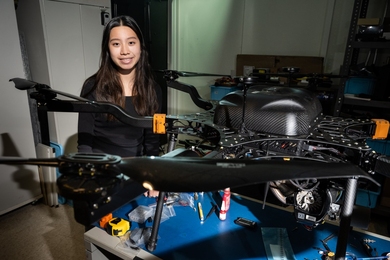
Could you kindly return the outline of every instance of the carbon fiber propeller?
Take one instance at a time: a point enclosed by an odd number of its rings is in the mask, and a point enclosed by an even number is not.
[[[13,78],[8,81],[10,81],[14,82],[16,88],[20,90],[36,89],[37,90],[44,91],[53,95],[57,95],[57,94],[76,100],[86,102],[90,102],[89,100],[84,98],[64,92],[56,90],[55,90],[44,84],[37,83],[32,81],[20,78]]]
[[[115,156],[103,154],[75,154],[63,155],[57,158],[43,159],[0,158],[0,164],[25,164],[58,167],[63,176],[67,178],[74,176],[99,180],[100,176],[114,178],[121,173],[140,183],[147,189],[175,192],[213,191],[229,187],[237,187],[278,180],[315,178],[319,179],[336,178],[365,178],[377,184],[377,182],[357,166],[349,163],[328,163],[306,159],[295,159],[285,160],[281,158],[276,159],[248,160],[233,160],[178,157],[171,158],[167,157],[144,157],[122,158]],[[99,184],[104,187],[104,182]]]

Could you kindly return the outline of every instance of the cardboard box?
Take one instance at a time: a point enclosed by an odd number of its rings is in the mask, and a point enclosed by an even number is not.
[[[269,68],[271,73],[276,73],[281,72],[283,67],[296,67],[300,68],[300,73],[323,73],[323,65],[324,57],[296,56],[292,56],[270,55],[253,55],[239,54],[236,58],[236,76],[243,76],[244,74],[243,70],[244,66],[253,66],[256,68]]]
[[[359,18],[357,24],[358,25],[379,25],[380,23],[380,18]]]

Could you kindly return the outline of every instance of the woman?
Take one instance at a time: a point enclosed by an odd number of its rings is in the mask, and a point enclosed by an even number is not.
[[[152,72],[148,59],[148,55],[142,34],[136,22],[129,16],[120,16],[112,19],[104,28],[103,34],[100,66],[97,72],[86,80],[81,91],[81,96],[90,100],[111,102],[121,107],[129,114],[133,116],[150,116],[161,111],[162,95],[160,87],[153,79]],[[121,123],[111,115],[96,113],[80,113],[78,128],[78,152],[85,152],[106,153],[124,157],[141,156],[145,155],[150,156],[159,154],[159,135],[153,134],[152,129],[135,127]]]

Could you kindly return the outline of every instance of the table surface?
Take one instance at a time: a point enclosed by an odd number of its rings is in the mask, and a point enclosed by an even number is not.
[[[217,213],[211,215],[203,224],[199,218],[198,210],[187,206],[174,206],[176,216],[162,222],[159,229],[157,247],[151,254],[163,259],[267,259],[267,255],[264,241],[275,243],[262,235],[262,231],[273,229],[285,231],[287,235],[287,240],[291,245],[294,259],[321,259],[318,248],[325,249],[320,240],[325,238],[332,234],[336,236],[327,242],[332,252],[336,250],[338,226],[328,223],[319,226],[312,231],[309,231],[296,221],[292,213],[288,209],[267,205],[263,210],[263,204],[259,201],[232,194],[230,208],[224,221],[219,220]],[[362,239],[371,239],[376,242],[369,244],[379,255],[390,250],[390,238],[359,230],[350,230],[347,252],[359,257],[368,257],[361,243]],[[139,205],[153,205],[157,199],[140,197],[119,209],[113,212],[113,216],[128,219],[128,214]],[[220,206],[222,198],[219,192],[201,194],[195,203],[201,202],[204,214],[208,213],[214,203]],[[235,224],[234,220],[238,217],[243,217],[256,222],[257,228],[253,230]],[[139,227],[152,226],[152,223],[139,224],[131,221],[131,231]],[[118,238],[103,234],[117,244],[116,248],[121,247]],[[145,247],[140,247],[146,251]]]

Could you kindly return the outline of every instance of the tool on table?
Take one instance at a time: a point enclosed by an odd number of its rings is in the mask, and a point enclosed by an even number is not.
[[[375,243],[375,240],[366,238],[362,240],[364,241],[362,242],[369,243]]]
[[[127,233],[126,232],[130,230],[130,223],[129,221],[122,218],[116,217],[114,218],[113,218],[107,223],[106,228],[107,233],[113,236],[122,236]]]
[[[326,260],[334,260],[335,258],[335,253],[330,251],[328,252],[327,252],[323,255],[323,259]]]
[[[210,210],[206,216],[207,217],[203,220],[205,221],[216,211],[217,207],[217,205],[213,204],[212,208]]]
[[[334,237],[335,237],[335,234],[331,233],[333,234],[330,234],[329,236],[322,240],[320,240],[325,248],[328,252],[332,252],[332,251],[327,244],[328,241]]]
[[[219,216],[220,220],[225,220],[226,218],[226,214],[229,209],[230,205],[230,196],[231,198],[230,188],[226,188],[225,187],[224,192],[222,199],[222,204],[220,208],[220,214]]]
[[[372,256],[372,252],[373,250],[371,246],[363,240],[362,239],[361,243],[363,247],[365,252],[366,252],[368,256]]]
[[[204,218],[202,206],[201,202],[198,202],[198,205],[199,217],[202,223],[204,220]]]
[[[100,227],[104,229],[109,221],[113,218],[112,213],[110,213],[100,219],[99,224]]]
[[[242,217],[238,217],[238,218],[234,220],[234,223],[238,225],[252,229],[255,229],[257,226],[256,222]]]

